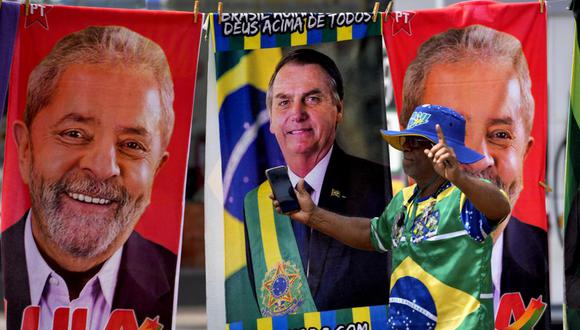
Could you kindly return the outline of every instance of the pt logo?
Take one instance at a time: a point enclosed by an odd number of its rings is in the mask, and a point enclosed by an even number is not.
[[[544,312],[547,304],[542,301],[542,296],[540,295],[537,299],[532,298],[526,308],[520,293],[516,292],[517,293],[505,293],[501,298],[495,322],[495,329],[504,330],[533,329]]]
[[[40,24],[45,30],[49,30],[48,23],[48,19],[47,15],[49,11],[54,7],[49,5],[35,4],[30,4],[29,8],[29,12],[25,19],[25,28],[29,28],[31,26],[36,23]]]
[[[400,32],[401,30],[406,32],[410,36],[412,35],[411,22],[415,15],[415,12],[409,11],[395,11],[390,13],[390,17],[392,22],[392,36],[394,36]]]

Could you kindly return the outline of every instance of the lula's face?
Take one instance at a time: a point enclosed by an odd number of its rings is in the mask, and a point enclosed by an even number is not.
[[[483,160],[466,166],[467,170],[487,178],[499,185],[510,195],[510,199],[514,204],[523,187],[523,165],[525,157],[533,142],[526,131],[521,106],[521,95],[519,83],[511,65],[503,63],[475,63],[463,61],[455,63],[434,65],[427,76],[423,103],[435,104],[451,107],[466,118],[466,146],[477,151],[485,156]]]
[[[44,238],[70,257],[89,258],[111,253],[127,239],[149,202],[155,173],[168,156],[162,147],[160,122],[161,106],[158,86],[151,72],[104,65],[75,64],[66,69],[59,80],[50,104],[38,112],[29,130],[29,148],[19,147],[23,178],[30,188],[33,220],[38,226]]]
[[[302,155],[309,157],[322,158],[331,147],[334,141],[336,133],[336,127],[342,116],[341,104],[334,104],[332,93],[328,82],[327,75],[321,67],[315,64],[303,64],[289,63],[282,67],[276,77],[272,87],[272,98],[270,131],[274,134],[286,158],[290,155]]]

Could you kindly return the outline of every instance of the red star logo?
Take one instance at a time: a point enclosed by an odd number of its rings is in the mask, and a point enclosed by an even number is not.
[[[34,23],[38,23],[44,27],[44,29],[48,30],[48,24],[47,13],[54,7],[49,5],[34,4],[30,4],[29,8],[29,12],[25,19],[25,27],[27,28],[34,24]]]
[[[269,295],[268,307],[272,307],[276,302],[287,302],[292,303],[294,299],[290,289],[293,284],[298,278],[298,274],[288,274],[282,262],[280,262],[277,267],[276,272],[273,277],[273,278],[265,282],[264,285],[270,294]],[[280,284],[278,281],[286,281],[285,285],[286,289],[281,296],[279,292],[276,291],[280,288],[275,287]],[[277,299],[274,297],[278,297]]]
[[[153,319],[147,317],[139,328],[139,330],[161,330],[163,329],[163,325],[159,322],[159,316],[158,316]]]
[[[389,13],[392,21],[392,35],[394,36],[402,30],[406,32],[410,36],[412,35],[411,24],[411,20],[415,17],[415,12],[399,11]]]

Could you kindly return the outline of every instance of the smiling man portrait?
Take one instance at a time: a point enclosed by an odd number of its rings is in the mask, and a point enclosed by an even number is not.
[[[270,131],[275,137],[286,163],[291,184],[296,185],[301,178],[307,182],[315,203],[344,215],[369,216],[382,210],[392,195],[384,181],[389,169],[375,163],[350,155],[343,151],[336,141],[336,135],[344,115],[343,102],[344,92],[342,75],[333,59],[313,49],[297,49],[286,54],[278,64],[270,80],[266,102],[270,116]],[[247,237],[247,260],[252,288],[262,316],[272,316],[306,312],[385,304],[388,298],[388,257],[377,252],[362,251],[352,248],[325,234],[298,222],[290,222],[288,217],[262,208],[272,205],[267,193],[270,188],[267,181],[246,195],[244,206]],[[296,299],[288,303],[269,283],[282,271],[294,278],[288,289]],[[263,242],[279,242],[282,261],[270,268],[264,260]],[[277,232],[265,232],[259,224],[274,221]]]
[[[481,25],[473,25],[458,29],[451,29],[433,36],[421,45],[416,56],[407,69],[403,84],[403,104],[400,124],[406,125],[415,108],[422,104],[438,104],[453,108],[466,118],[465,144],[485,157],[481,161],[465,166],[468,171],[491,181],[508,193],[513,208],[523,188],[524,162],[535,142],[531,132],[534,120],[535,105],[531,89],[532,82],[526,58],[519,40],[512,35]],[[541,296],[547,301],[549,296],[548,274],[547,235],[544,230],[512,216],[499,229],[494,239],[493,262],[494,299],[496,310],[502,294],[514,292],[520,293],[525,304]],[[549,324],[549,310],[537,326],[545,329]]]
[[[31,208],[21,219],[2,234],[4,258],[8,329],[20,328],[23,310],[30,305],[40,306],[40,328],[50,328],[57,307],[88,308],[87,328],[103,330],[111,312],[117,309],[134,309],[139,325],[146,318],[160,317],[159,321],[167,328],[171,328],[174,294],[174,285],[177,257],[172,252],[142,237],[133,230],[150,202],[155,176],[170,156],[166,150],[173,128],[173,83],[168,63],[161,46],[123,26],[91,27],[65,36],[32,72],[29,78],[24,120],[15,122],[12,127],[17,145],[20,173],[30,192]]]

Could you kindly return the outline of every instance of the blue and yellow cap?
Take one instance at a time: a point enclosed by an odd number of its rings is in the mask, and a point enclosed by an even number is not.
[[[446,140],[447,145],[453,148],[460,163],[469,164],[481,160],[484,156],[473,150],[465,146],[465,120],[463,116],[451,109],[443,106],[427,104],[416,107],[408,123],[406,129],[398,131],[381,130],[383,139],[396,149],[403,150],[401,137],[410,136],[416,136],[425,138],[436,144],[438,140],[436,128],[436,124],[440,125]]]

